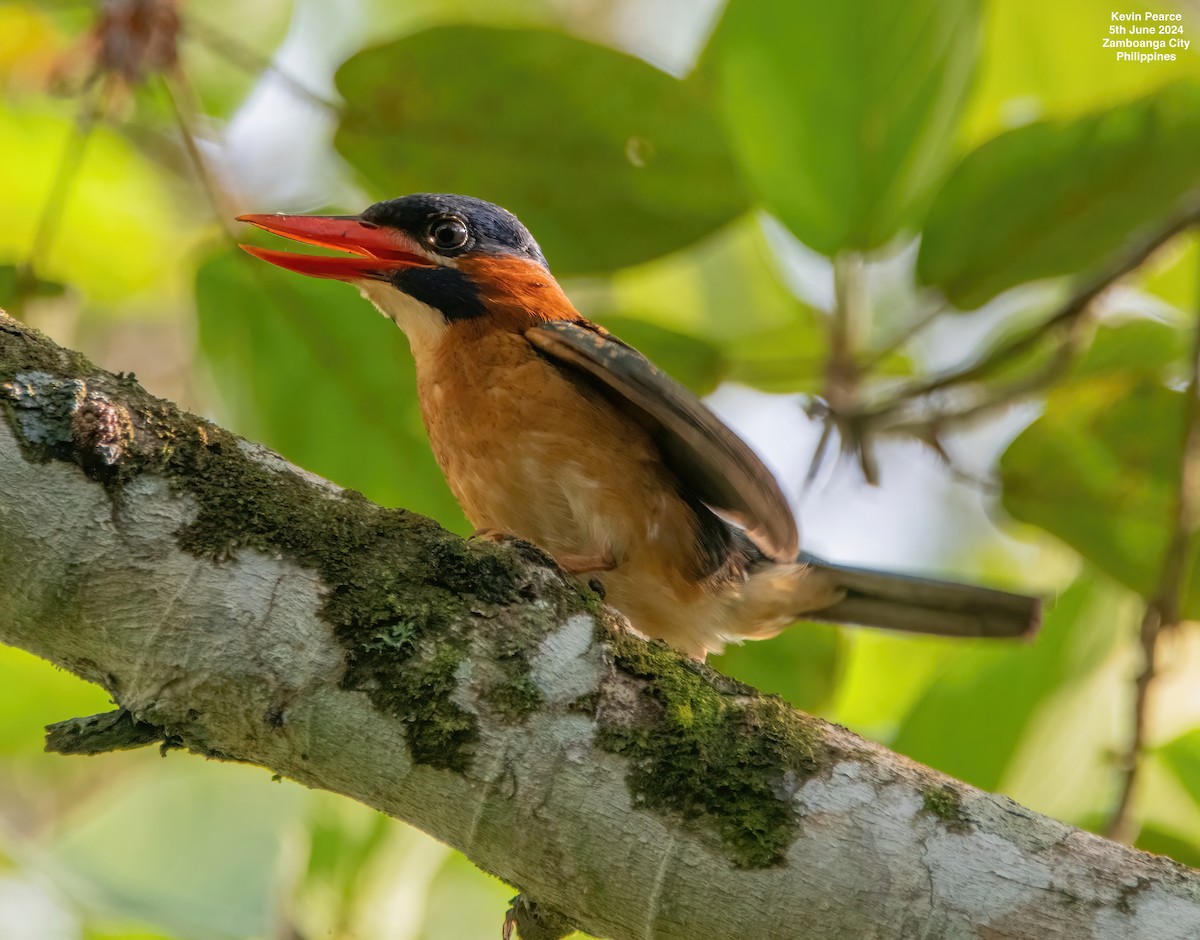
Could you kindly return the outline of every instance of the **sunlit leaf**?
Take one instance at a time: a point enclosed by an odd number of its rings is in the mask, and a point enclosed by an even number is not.
[[[879,247],[916,222],[931,185],[938,180],[952,151],[955,124],[970,81],[977,43],[978,5],[974,0],[918,0],[906,3],[863,0],[836,2],[772,0],[732,0],[710,50],[719,80],[723,117],[747,178],[757,196],[807,245],[824,253]]]
[[[121,929],[104,926],[99,928],[90,928],[86,930],[83,940],[177,940],[177,935],[173,935],[159,932],[151,932],[141,929]]]
[[[164,172],[110,129],[97,126],[87,139],[78,174],[72,180],[45,257],[37,258],[36,272],[48,280],[76,285],[91,299],[109,303],[147,290],[170,293],[178,284],[201,220],[186,220],[176,212]],[[75,120],[64,107],[30,106],[9,111],[0,105],[0,139],[3,143],[4,172],[0,176],[0,203],[3,219],[0,229],[0,263],[20,263],[27,260],[52,191],[57,166],[76,131]]]
[[[1111,616],[1112,591],[1087,578],[1078,582],[1058,598],[1049,609],[1042,632],[1032,644],[976,644],[950,660],[942,674],[926,690],[904,720],[891,747],[915,759],[985,789],[997,789],[1040,705],[1072,683],[1077,683],[1103,662],[1118,635],[1116,619]]]
[[[1119,323],[1101,326],[1096,332],[1088,350],[1064,377],[1064,381],[1086,381],[1123,375],[1129,379],[1144,378],[1170,379],[1182,370],[1192,339],[1185,330],[1154,320],[1138,318]]]
[[[111,708],[109,696],[102,689],[21,650],[0,646],[0,760],[40,755],[44,748],[44,725],[72,717],[105,711]]]
[[[1045,413],[1013,441],[1000,460],[1004,507],[1015,517],[1038,526],[1058,537],[1115,579],[1148,598],[1156,592],[1170,534],[1182,443],[1183,395],[1147,379],[1117,375],[1106,380],[1069,385],[1055,390],[1048,398]],[[1200,551],[1192,546],[1184,611],[1193,616],[1200,614]]]
[[[964,309],[977,307],[1004,290],[1030,280],[1095,270],[1113,262],[1136,239],[1146,237],[1185,205],[1200,200],[1200,83],[1181,83],[1147,98],[1074,120],[1033,124],[1002,134],[968,155],[949,177],[931,205],[918,258],[917,273],[923,282],[940,287],[952,303]]]
[[[331,797],[312,800],[313,810],[306,821],[309,846],[307,870],[295,886],[294,916],[304,923],[347,924],[353,922],[360,897],[371,889],[370,868],[377,863],[391,836],[397,832],[399,824],[388,816]]]
[[[211,258],[198,272],[196,293],[201,345],[234,430],[267,444],[301,466],[388,505],[400,505],[435,516],[447,524],[461,524],[461,516],[434,461],[421,424],[411,357],[404,336],[346,284],[307,278],[266,265],[232,249]]]
[[[654,261],[616,272],[607,285],[612,297],[597,309],[585,308],[585,312],[601,316],[606,309],[636,310],[639,318],[682,333],[699,336],[724,350],[740,338],[766,330],[789,327],[813,315],[811,310],[802,307],[778,275],[776,261],[757,219],[748,215],[687,250]]]
[[[1195,802],[1200,806],[1200,729],[1195,729],[1180,736],[1156,749],[1156,753],[1165,766],[1171,770]]]
[[[1190,835],[1152,823],[1140,825],[1135,843],[1136,848],[1159,855],[1166,856],[1191,867],[1200,867],[1200,846]],[[1098,834],[1104,834],[1110,822],[1110,816],[1106,814],[1092,813],[1072,822],[1086,830]]]
[[[30,89],[44,85],[58,62],[69,46],[70,39],[49,14],[30,3],[0,3],[0,84],[8,88],[25,86]]]
[[[1138,273],[1141,288],[1182,310],[1193,310],[1200,306],[1200,232],[1193,231],[1177,239],[1167,248],[1155,255]]]
[[[1179,833],[1168,830],[1156,825],[1151,824],[1141,827],[1134,847],[1144,851],[1166,856],[1184,865],[1200,868],[1200,845],[1193,839],[1187,838]]]
[[[806,323],[800,322],[794,325],[761,332],[743,338],[730,345],[731,364],[730,379],[764,391],[782,394],[798,392],[814,393],[820,389],[824,380],[825,367],[823,355],[826,350],[824,337],[814,329],[806,329]]]
[[[1103,47],[1103,40],[1110,37],[1111,13],[1119,8],[1089,0],[1005,0],[985,4],[984,37],[978,81],[963,121],[968,139],[978,143],[1014,126],[1037,119],[1071,118],[1125,101],[1187,76],[1200,77],[1200,60],[1194,40],[1190,52],[1168,49],[1162,51],[1178,53],[1176,60],[1139,64],[1117,60],[1119,49]],[[1168,2],[1148,5],[1165,12],[1179,9]],[[1112,33],[1112,38],[1146,38]]]
[[[60,282],[43,279],[27,267],[10,264],[0,264],[0,307],[13,303],[16,298],[21,297],[45,298],[61,296],[66,291],[66,285]]]
[[[416,191],[468,193],[503,205],[522,218],[542,246],[556,274],[608,271],[690,245],[747,208],[722,132],[701,83],[682,82],[631,56],[560,34],[537,31],[442,26],[357,54],[338,71],[337,86],[348,105],[336,138],[338,148],[382,199]]]
[[[762,390],[776,393],[817,392],[823,388],[826,381],[826,358],[828,351],[828,331],[816,312],[798,304],[793,322],[784,326],[738,338],[729,345],[727,352],[731,364],[728,378]],[[872,374],[876,376],[905,376],[913,374],[911,359],[899,352],[891,352],[872,365]]]

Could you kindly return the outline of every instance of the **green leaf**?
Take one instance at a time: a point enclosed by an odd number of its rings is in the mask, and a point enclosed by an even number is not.
[[[69,107],[42,99],[30,104],[0,104],[0,139],[3,143],[4,172],[0,174],[0,201],[4,218],[0,228],[0,263],[25,263],[52,196],[56,171],[68,149],[82,148],[78,169],[70,180],[68,193],[43,255],[35,260],[37,273],[46,282],[69,283],[92,301],[109,304],[137,295],[171,296],[180,265],[181,248],[197,235],[197,220],[177,209],[167,174],[129,141],[101,122],[81,141],[74,104]]]
[[[1152,823],[1142,823],[1134,844],[1136,848],[1158,855],[1164,855],[1190,867],[1200,866],[1200,846],[1187,834]],[[1110,821],[1109,814],[1090,813],[1073,822],[1081,828],[1100,835],[1104,834]],[[1163,815],[1163,807],[1157,805],[1155,809],[1159,816]]]
[[[1200,727],[1176,738],[1157,749],[1156,754],[1161,760],[1174,774],[1196,803],[1200,805]]]
[[[1200,77],[1200,56],[1193,49],[1174,60],[1135,65],[1116,61],[1116,49],[1104,48],[1100,39],[1108,35],[1111,8],[1091,0],[1002,0],[987,5],[980,71],[964,121],[966,137],[977,144],[1021,123],[1044,118],[1071,118],[1124,102],[1186,77]],[[1095,37],[1095,41],[1062,41],[1066,37],[1081,35]]]
[[[1121,376],[1131,379],[1145,378],[1156,379],[1170,379],[1182,373],[1191,339],[1186,331],[1155,320],[1139,318],[1098,328],[1087,351],[1071,369],[1064,381],[1084,381]]]
[[[0,308],[8,307],[20,298],[46,298],[63,296],[68,286],[57,281],[43,279],[28,267],[11,264],[0,264]]]
[[[264,264],[234,249],[210,258],[198,272],[196,292],[201,349],[210,364],[232,428],[267,445],[303,467],[386,505],[401,505],[462,527],[462,519],[430,451],[419,412],[412,361],[403,335],[345,284],[302,277]]]
[[[906,227],[915,227],[931,187],[938,181],[951,155],[955,127],[973,71],[978,37],[979,5],[973,0],[844,0],[834,3],[811,0],[732,0],[708,53],[715,59],[723,116],[746,177],[758,197],[807,245],[830,256],[844,249],[868,250],[881,246]]]
[[[764,391],[783,394],[799,392],[816,393],[824,386],[826,369],[827,333],[811,308],[797,304],[797,314],[792,323],[740,337],[731,343],[728,353],[732,361],[730,379]]]
[[[351,922],[361,895],[370,888],[370,868],[378,859],[396,825],[395,821],[383,814],[366,811],[364,807],[328,799],[313,800],[313,810],[307,823],[309,842],[308,869],[295,887],[300,903],[307,908],[317,907],[316,900],[323,900],[328,906],[325,916],[334,923],[343,924]]]
[[[811,319],[815,314],[800,303],[780,278],[778,264],[757,218],[747,215],[691,248],[648,263],[616,272],[604,286],[609,295],[594,307],[584,302],[581,308],[587,314],[600,316],[605,309],[636,310],[639,317],[676,331],[702,337],[724,349],[730,343],[754,333]],[[576,292],[586,302],[586,289]]]
[[[1060,596],[1048,610],[1044,628],[1033,644],[999,644],[992,640],[970,645],[948,663],[944,674],[931,684],[906,717],[891,746],[902,753],[986,790],[997,789],[1041,705],[1070,685],[1078,683],[1102,664],[1118,636],[1118,619],[1111,614],[1118,593],[1084,577]]]
[[[0,758],[12,772],[16,758],[29,759],[41,765],[37,769],[54,773],[58,768],[46,766],[41,759],[44,752],[44,725],[75,714],[84,715],[106,711],[112,708],[109,695],[97,687],[43,660],[16,648],[0,646]]]
[[[1014,440],[999,461],[1005,507],[1011,515],[1054,534],[1112,577],[1148,598],[1156,591],[1171,530],[1182,443],[1183,395],[1146,378],[1117,374],[1102,380],[1061,386],[1048,397],[1045,413]],[[1189,616],[1200,615],[1200,553],[1195,545],[1190,557],[1184,611]]]
[[[1181,310],[1194,309],[1200,297],[1200,231],[1194,229],[1174,240],[1170,246],[1157,253],[1138,273],[1141,288]]]
[[[821,392],[827,380],[828,331],[823,321],[813,309],[797,303],[793,322],[784,326],[739,337],[730,344],[727,354],[731,362],[728,378],[765,391],[782,394],[801,392],[813,394]],[[912,361],[900,351],[894,351],[884,356],[871,367],[875,376],[912,376]]]
[[[362,173],[377,196],[391,197],[414,191],[460,192],[488,199],[514,211],[537,237],[557,275],[600,272],[642,261],[688,245],[743,212],[749,206],[703,84],[680,81],[631,56],[557,33],[534,30],[441,26],[355,55],[339,71],[336,85],[348,104],[335,140],[340,152]]]
[[[939,286],[951,302],[963,309],[977,307],[1006,289],[1028,281],[1102,269],[1129,248],[1132,239],[1145,238],[1186,202],[1200,198],[1200,83],[1180,83],[1146,98],[1072,121],[1036,123],[1002,134],[969,154],[948,178],[930,209],[917,262],[918,277],[925,283]]]
[[[512,888],[478,869],[462,855],[456,852],[445,858],[428,888],[424,922],[419,933],[409,934],[419,940],[437,940],[454,937],[487,937],[499,934],[497,927],[514,892]]]
[[[818,712],[829,704],[837,690],[846,661],[846,641],[842,631],[832,625],[807,622],[793,625],[781,635],[766,642],[752,642],[728,647],[722,655],[708,661],[718,671],[751,685],[763,692],[778,694],[794,706],[810,712]]]
[[[1136,848],[1159,855],[1163,855],[1190,867],[1200,866],[1200,847],[1194,839],[1190,839],[1156,825],[1144,825],[1139,832],[1135,844]]]

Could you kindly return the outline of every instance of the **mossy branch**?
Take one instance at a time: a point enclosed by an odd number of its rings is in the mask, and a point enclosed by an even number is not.
[[[429,831],[523,892],[507,924],[551,937],[576,924],[598,936],[615,938],[1070,937],[1187,937],[1200,921],[1200,873],[1092,836],[960,784],[624,632],[615,616],[532,546],[465,543],[423,517],[374,505],[145,392],[133,379],[109,374],[0,313],[0,641],[30,650],[107,689],[121,710],[53,728],[52,747],[89,753],[159,741],[213,757],[254,763],[304,783],[344,794]]]

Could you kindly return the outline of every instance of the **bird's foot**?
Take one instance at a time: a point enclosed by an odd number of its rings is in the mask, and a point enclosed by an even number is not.
[[[567,574],[576,575],[614,570],[616,562],[608,557],[597,555],[568,555],[552,556],[557,565]],[[516,535],[492,528],[476,529],[467,539],[472,540],[480,540],[500,544],[524,540]]]
[[[576,575],[594,572],[612,571],[616,566],[616,562],[608,557],[596,555],[591,556],[579,555],[560,555],[554,557],[559,566],[568,574]]]
[[[519,540],[517,535],[492,528],[478,528],[468,538],[468,540],[476,540],[489,541],[498,544]]]
[[[538,903],[522,892],[512,899],[502,927],[502,940],[514,940],[514,936],[523,940],[561,940],[578,929],[575,925],[559,912]]]

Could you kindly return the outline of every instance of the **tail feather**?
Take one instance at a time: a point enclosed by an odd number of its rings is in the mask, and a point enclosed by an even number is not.
[[[814,556],[802,554],[799,560],[826,574],[848,593],[843,600],[825,609],[805,613],[805,618],[945,636],[1005,638],[1026,637],[1035,634],[1041,625],[1042,604],[1039,598],[992,589],[828,563]]]

